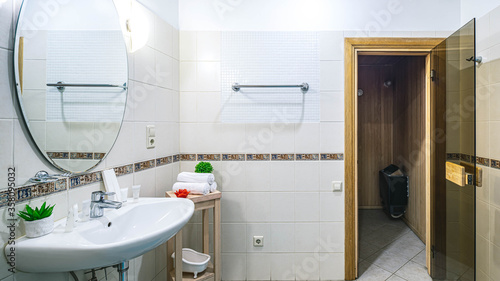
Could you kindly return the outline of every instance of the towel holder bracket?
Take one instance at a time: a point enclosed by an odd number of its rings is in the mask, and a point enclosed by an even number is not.
[[[236,92],[240,91],[241,88],[301,88],[301,89],[305,94],[309,89],[309,84],[307,83],[303,83],[299,85],[241,85],[237,83],[234,83],[232,86],[232,90]]]

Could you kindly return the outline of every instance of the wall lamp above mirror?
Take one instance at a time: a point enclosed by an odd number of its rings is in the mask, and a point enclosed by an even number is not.
[[[135,0],[113,0],[117,9],[128,50],[131,54],[132,53],[142,48],[147,44],[149,37],[149,32],[151,27],[149,25],[149,20],[146,15],[147,14],[143,13],[142,5]]]

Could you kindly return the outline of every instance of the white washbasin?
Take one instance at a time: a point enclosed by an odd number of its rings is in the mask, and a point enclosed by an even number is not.
[[[194,211],[194,205],[191,200],[170,198],[140,198],[138,203],[125,203],[122,208],[116,210],[112,209],[106,209],[103,217],[99,219],[92,219],[88,222],[76,223],[73,232],[65,233],[65,219],[56,222],[56,227],[52,233],[38,238],[31,238],[22,237],[16,240],[16,268],[21,271],[28,272],[63,272],[96,268],[113,265],[138,257],[162,244],[175,235],[190,219]],[[5,253],[9,252],[6,246]]]

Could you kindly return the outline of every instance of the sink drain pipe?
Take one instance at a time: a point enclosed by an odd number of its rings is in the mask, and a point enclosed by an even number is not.
[[[129,261],[126,261],[121,263],[116,265],[116,266],[118,273],[119,277],[119,281],[128,281],[128,275],[129,265]]]

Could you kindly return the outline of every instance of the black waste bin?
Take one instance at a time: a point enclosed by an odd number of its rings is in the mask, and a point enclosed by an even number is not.
[[[384,210],[387,214],[394,218],[400,218],[406,211],[406,207],[408,203],[409,191],[409,180],[408,176],[403,174],[401,170],[395,165],[391,164],[379,172],[379,182],[380,194]]]

